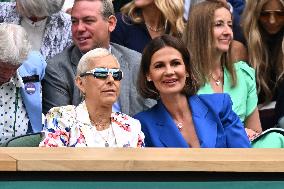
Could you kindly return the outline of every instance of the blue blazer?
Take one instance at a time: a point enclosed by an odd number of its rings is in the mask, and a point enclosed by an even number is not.
[[[243,125],[237,115],[233,112],[231,104],[232,104],[230,97],[226,94],[205,94],[203,95],[197,95],[191,96],[188,100],[192,113],[192,117],[200,144],[202,148],[247,148],[251,146]],[[148,147],[179,147],[188,148],[189,146],[176,126],[174,121],[161,100],[159,100],[157,104],[149,110],[141,112],[133,117],[141,121],[142,129],[145,135],[145,145]]]
[[[41,88],[41,81],[44,76],[46,66],[46,62],[43,57],[39,52],[33,51],[29,53],[28,57],[18,69],[19,73],[23,80],[24,84],[24,86],[20,89],[20,93],[28,115],[31,126],[32,132],[40,132],[42,129],[42,111]],[[34,88],[35,90],[34,92],[30,92],[28,88]]]

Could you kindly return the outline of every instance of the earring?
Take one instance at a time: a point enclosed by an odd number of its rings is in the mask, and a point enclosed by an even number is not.
[[[189,75],[190,74],[186,73],[186,77],[189,77]]]
[[[147,81],[149,82],[153,81],[149,78],[147,78]]]

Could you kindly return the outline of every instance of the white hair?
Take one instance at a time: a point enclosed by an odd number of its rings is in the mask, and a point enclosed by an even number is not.
[[[28,40],[28,37],[26,32],[23,27],[19,26],[21,25],[2,23],[0,25],[0,62],[3,62],[8,63],[14,65],[21,65],[26,58],[31,48],[31,46]]]
[[[102,48],[96,48],[94,49],[89,51],[85,54],[83,55],[78,64],[77,69],[77,76],[78,76],[83,73],[89,70],[89,65],[93,62],[95,58],[104,57],[111,55],[116,61],[119,65],[119,63],[114,55],[112,55],[110,51],[108,49]]]
[[[16,0],[17,5],[18,7],[18,11],[22,16],[29,17],[33,16],[40,17],[50,16],[55,13],[59,12],[63,6],[65,0]]]

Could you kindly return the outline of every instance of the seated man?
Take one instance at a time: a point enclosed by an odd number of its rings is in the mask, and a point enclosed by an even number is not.
[[[78,63],[82,55],[95,48],[106,48],[116,57],[121,66],[124,76],[121,82],[121,92],[117,102],[113,106],[113,112],[121,112],[131,116],[154,105],[155,101],[149,100],[145,100],[137,94],[136,87],[136,80],[141,58],[141,54],[137,52],[116,44],[110,42],[110,33],[114,30],[116,23],[116,19],[114,15],[112,0],[103,0],[99,1],[93,0],[75,0],[74,3],[71,14],[72,24],[72,36],[74,44],[66,49],[61,53],[57,55],[48,61],[45,78],[42,83],[43,85],[43,112],[46,113],[52,107],[68,105],[79,105],[82,100],[79,90],[74,84],[74,80],[76,75],[76,71]]]
[[[0,145],[2,145],[10,139],[14,137],[33,132],[40,132],[42,129],[42,112],[41,95],[40,93],[41,89],[40,80],[43,78],[46,65],[46,62],[40,53],[34,51],[30,52],[30,44],[25,31],[21,26],[12,24],[2,23],[0,25]]]

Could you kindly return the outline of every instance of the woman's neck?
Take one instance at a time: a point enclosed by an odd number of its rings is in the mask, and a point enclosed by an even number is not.
[[[190,112],[190,109],[188,105],[188,101],[186,96],[182,94],[176,94],[178,95],[162,96],[161,94],[161,99],[168,112],[169,112],[173,119],[179,121],[184,119],[184,116],[188,116],[188,112]]]
[[[103,130],[109,127],[111,121],[112,105],[107,106],[107,105],[102,106],[91,103],[86,99],[85,101],[87,110],[88,110],[90,120],[93,125],[97,127],[97,128],[99,130]],[[98,127],[102,127],[100,128],[98,128]]]

